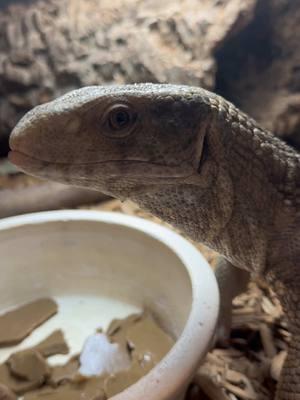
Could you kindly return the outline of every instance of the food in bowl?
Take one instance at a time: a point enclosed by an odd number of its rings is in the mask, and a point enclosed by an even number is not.
[[[0,382],[2,390],[6,397],[11,396],[4,400],[14,399],[16,395],[23,395],[24,400],[64,400],[69,399],[102,400],[107,399],[124,390],[150,371],[166,354],[170,350],[174,343],[173,339],[161,329],[149,313],[145,313],[133,314],[123,319],[116,319],[111,322],[105,333],[99,330],[87,338],[80,355],[72,355],[65,365],[51,366],[46,359],[54,354],[65,354],[69,352],[68,346],[64,339],[62,331],[56,331],[41,342],[30,348],[12,354],[0,367]],[[58,306],[52,298],[44,298],[20,306],[1,315],[0,322],[3,332],[0,338],[0,345],[16,344],[20,342],[36,328],[59,311]]]
[[[172,348],[158,364],[134,384],[112,398],[116,400],[138,400],[146,396],[148,400],[182,400],[187,388],[209,348],[217,321],[219,305],[218,290],[214,274],[209,265],[194,246],[171,230],[140,218],[109,212],[68,210],[26,215],[0,220],[0,251],[1,257],[0,304],[2,311],[44,296],[55,298],[60,311],[28,336],[21,344],[9,349],[5,348],[0,349],[0,363],[5,361],[11,353],[33,346],[55,330],[65,326],[65,337],[73,355],[80,353],[85,339],[96,330],[99,323],[106,331],[112,318],[123,318],[147,309],[162,328],[177,341]],[[65,363],[69,356],[60,355],[51,357],[51,363]]]

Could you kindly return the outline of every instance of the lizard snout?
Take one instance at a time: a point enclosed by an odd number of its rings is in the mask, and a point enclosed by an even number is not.
[[[39,141],[38,140],[43,132],[42,126],[47,126],[44,121],[47,117],[43,117],[42,106],[38,106],[33,109],[23,116],[13,130],[10,136],[9,143],[10,147],[12,151],[17,151],[29,155],[34,155],[37,146]]]
[[[14,163],[18,159],[25,156],[34,160],[46,163],[63,162],[71,161],[68,157],[68,143],[72,142],[72,136],[75,135],[78,129],[78,120],[75,116],[70,120],[62,113],[50,107],[52,103],[47,103],[36,107],[25,115],[14,128],[11,134],[9,143],[12,151],[10,157]]]
[[[26,114],[18,123],[13,130],[10,136],[9,143],[11,151],[9,154],[9,160],[18,167],[24,171],[30,173],[32,169],[37,167],[41,163],[40,159],[47,162],[52,153],[48,151],[49,147],[46,142],[49,142],[49,130],[53,128],[53,122],[51,125],[51,119],[48,114],[44,112],[44,106],[37,106]]]

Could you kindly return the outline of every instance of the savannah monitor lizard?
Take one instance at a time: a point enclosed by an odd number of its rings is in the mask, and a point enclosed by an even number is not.
[[[277,390],[276,400],[300,400],[300,236],[300,154],[262,128],[257,123],[221,97],[199,88],[184,86],[152,84],[136,84],[123,86],[87,87],[73,91],[49,103],[37,107],[24,116],[12,133],[10,159],[21,169],[30,174],[56,181],[97,190],[122,200],[131,199],[145,209],[178,228],[192,239],[203,243],[220,253],[221,257],[216,273],[221,293],[222,313],[221,335],[226,336],[229,327],[231,300],[247,283],[249,273],[265,278],[277,294],[287,315],[292,338]]]

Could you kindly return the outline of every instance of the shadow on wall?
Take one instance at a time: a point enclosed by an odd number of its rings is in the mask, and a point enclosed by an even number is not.
[[[0,3],[0,9],[8,6],[12,4],[17,3],[29,4],[33,2],[33,0],[1,0]]]
[[[216,84],[215,88],[216,92],[234,103],[239,107],[244,106],[242,105],[239,90],[245,80],[245,71],[250,72],[253,68],[257,71],[265,71],[279,54],[275,53],[274,45],[272,42],[272,29],[270,17],[270,11],[269,0],[259,0],[255,12],[255,16],[250,24],[240,32],[229,39],[225,45],[215,54],[218,67],[216,75]]]
[[[292,146],[300,150],[300,102],[299,98],[300,86],[300,70],[299,66],[300,42],[300,31],[299,27],[300,9],[296,2],[285,0],[278,2],[270,0],[258,0],[253,19],[245,29],[230,38],[215,54],[217,65],[216,82],[215,91],[255,118],[260,124],[276,134]]]

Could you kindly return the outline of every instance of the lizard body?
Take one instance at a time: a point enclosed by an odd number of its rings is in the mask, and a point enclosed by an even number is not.
[[[232,282],[246,283],[248,272],[262,276],[272,285],[279,297],[287,314],[293,338],[277,393],[277,400],[300,400],[300,320],[300,272],[298,264],[300,251],[300,154],[260,127],[257,123],[221,97],[202,89],[184,86],[145,84],[123,86],[89,87],[74,91],[52,102],[35,108],[24,117],[13,131],[11,138],[11,160],[24,171],[45,178],[84,187],[92,188],[121,199],[130,198],[149,211],[175,226],[191,238],[204,243],[224,256],[217,271],[224,311],[228,312],[232,298],[240,291]]]

